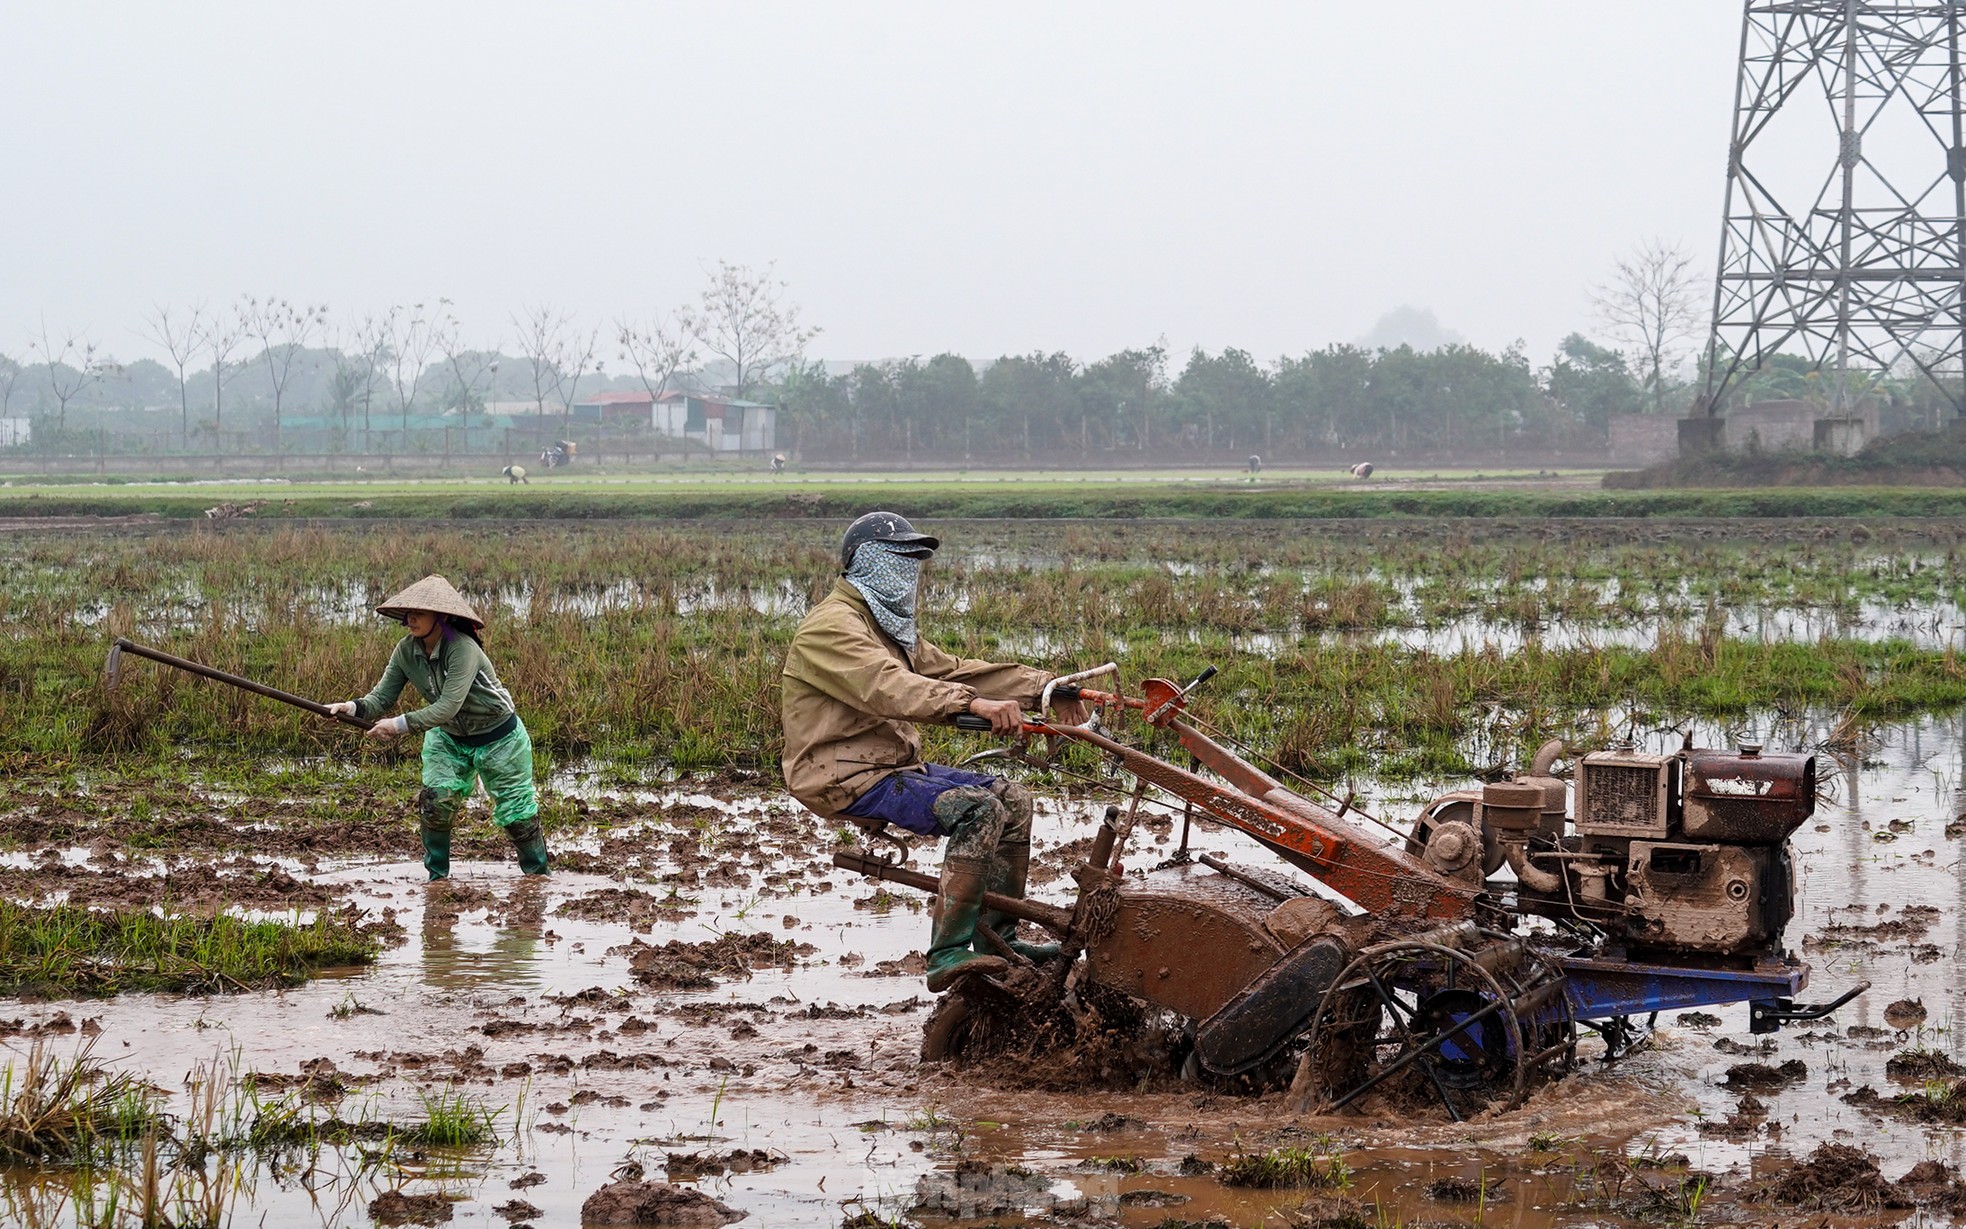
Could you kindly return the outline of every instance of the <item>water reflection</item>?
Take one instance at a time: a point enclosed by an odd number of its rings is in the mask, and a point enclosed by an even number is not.
[[[420,980],[434,988],[457,993],[497,986],[521,993],[539,990],[544,985],[539,951],[544,932],[545,895],[542,876],[520,877],[503,901],[485,899],[487,892],[461,887],[452,879],[427,885],[420,937]],[[460,923],[460,913],[490,904],[486,923]]]

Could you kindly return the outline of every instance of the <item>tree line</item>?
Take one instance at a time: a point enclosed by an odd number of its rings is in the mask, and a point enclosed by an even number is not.
[[[1683,252],[1652,242],[1618,263],[1611,283],[1593,289],[1594,312],[1611,345],[1575,331],[1539,367],[1518,343],[1497,353],[1462,343],[1429,348],[1338,345],[1266,361],[1239,347],[1174,355],[1163,341],[1086,362],[1057,351],[973,361],[954,353],[845,365],[809,357],[815,336],[774,271],[719,262],[692,302],[599,327],[551,305],[512,313],[512,336],[487,346],[468,338],[446,298],[341,319],[323,305],[247,295],[221,309],[156,307],[143,329],[169,360],[116,364],[83,334],[40,329],[17,358],[0,354],[0,418],[28,413],[42,445],[61,447],[72,410],[175,406],[184,450],[247,424],[257,449],[282,450],[284,427],[297,420],[336,430],[335,448],[369,446],[373,431],[396,432],[401,447],[433,418],[462,425],[494,403],[569,417],[575,400],[608,389],[685,390],[770,402],[779,408],[778,448],[825,461],[916,457],[1042,460],[1054,456],[1314,455],[1335,452],[1446,456],[1591,450],[1605,443],[1609,422],[1622,414],[1685,414],[1702,377],[1687,353],[1698,323],[1694,276]],[[1886,431],[1940,421],[1943,393],[1921,378],[1877,373],[1864,392],[1884,401]],[[1778,360],[1739,389],[1739,401],[1817,395],[1807,364]]]

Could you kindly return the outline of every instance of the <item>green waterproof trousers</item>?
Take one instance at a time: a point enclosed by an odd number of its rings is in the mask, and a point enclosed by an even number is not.
[[[493,804],[493,820],[501,829],[533,820],[539,810],[534,782],[532,744],[522,720],[509,735],[482,747],[465,747],[439,728],[426,731],[422,748],[422,784],[447,799],[451,811],[470,793],[475,780],[482,779]]]

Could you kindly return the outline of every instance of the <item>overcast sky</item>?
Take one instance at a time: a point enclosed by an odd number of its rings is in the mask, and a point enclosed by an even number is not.
[[[1587,286],[1644,238],[1685,243],[1709,272],[1717,240],[1741,7],[1727,0],[1309,0],[1277,5],[806,3],[70,3],[0,0],[0,352],[19,355],[36,327],[82,328],[118,358],[156,352],[139,334],[151,304],[228,303],[244,291],[326,303],[339,316],[442,295],[483,342],[515,339],[509,315],[523,304],[561,304],[598,323],[691,299],[714,260],[777,265],[829,359],[1064,350],[1085,360],[1164,337],[1176,353],[1237,344],[1265,360],[1359,337],[1401,304],[1432,308],[1444,326],[1490,349],[1521,338],[1540,364],[1566,332],[1589,326]]]

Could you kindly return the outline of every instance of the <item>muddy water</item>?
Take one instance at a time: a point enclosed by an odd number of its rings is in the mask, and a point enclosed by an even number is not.
[[[1696,1219],[1768,1224],[1777,1214],[1748,1200],[1757,1182],[1826,1141],[1862,1143],[1892,1179],[1928,1157],[1966,1165],[1959,1131],[1900,1123],[1842,1100],[1865,1085],[1891,1095],[1885,1060],[1911,1044],[1957,1054],[1966,1005],[1956,986],[1966,892],[1948,825],[1966,806],[1966,729],[1958,718],[1888,727],[1845,763],[1834,796],[1795,840],[1803,881],[1789,939],[1815,966],[1806,999],[1826,999],[1866,977],[1875,988],[1831,1021],[1794,1027],[1765,1043],[1748,1035],[1744,1007],[1717,1009],[1718,1023],[1662,1018],[1652,1048],[1610,1069],[1594,1061],[1519,1111],[1462,1125],[1345,1117],[1290,1121],[1277,1103],[1164,1082],[1144,1092],[1033,1093],[916,1060],[928,999],[918,977],[882,967],[915,951],[928,926],[912,892],[882,892],[825,865],[825,841],[783,798],[720,798],[673,788],[636,794],[638,821],[562,842],[574,864],[612,869],[523,882],[508,863],[459,861],[453,886],[426,887],[414,866],[398,861],[261,859],[398,919],[407,935],[371,969],[330,975],[288,993],[0,1005],[28,1030],[69,1019],[92,1032],[95,1054],[173,1091],[201,1064],[294,1077],[309,1060],[329,1058],[351,1090],[321,1113],[417,1122],[423,1093],[452,1086],[500,1111],[500,1144],[455,1154],[404,1150],[365,1168],[354,1150],[327,1149],[304,1182],[300,1166],[254,1166],[233,1207],[234,1224],[356,1224],[384,1190],[450,1197],[454,1224],[577,1224],[581,1201],[628,1163],[659,1179],[669,1154],[762,1152],[761,1166],[692,1180],[760,1225],[835,1226],[861,1211],[928,1224],[1094,1223],[1142,1226],[1221,1215],[1237,1226],[1270,1222],[1307,1193],[1228,1189],[1200,1169],[1247,1149],[1336,1146],[1353,1172],[1348,1192],[1382,1222],[1537,1226],[1644,1223],[1623,1203],[1633,1179],[1608,1177],[1595,1155],[1606,1150],[1682,1156],[1712,1183]],[[709,940],[755,933],[811,945],[788,963],[691,991],[657,990],[636,982],[627,945]],[[78,1224],[63,1176],[14,1170],[0,1181],[0,1222]],[[1064,900],[1058,846],[1090,835],[1095,806],[1050,804],[1041,817],[1040,896]],[[1796,1060],[1807,1074],[1759,1096],[1768,1114],[1744,1128],[1726,1126],[1741,1097],[1723,1086],[1731,1066]],[[1195,847],[1260,860],[1234,833],[1198,831]],[[628,886],[663,906],[631,916],[599,894]],[[1883,1009],[1900,999],[1922,1000],[1924,1025],[1901,1031]],[[82,1035],[55,1031],[43,1043],[80,1046]],[[1137,835],[1162,851],[1175,833]],[[1898,1223],[1894,1213],[1842,1224]],[[1670,1193],[1687,1178],[1652,1177]],[[1137,846],[1130,865],[1159,856]]]

